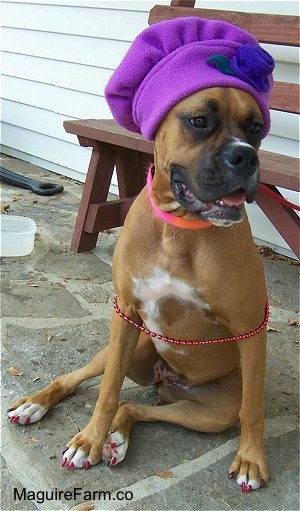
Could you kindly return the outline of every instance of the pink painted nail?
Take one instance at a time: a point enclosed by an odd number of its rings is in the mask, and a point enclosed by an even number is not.
[[[29,417],[27,417],[25,421],[25,424],[29,424],[31,422],[31,418]]]
[[[111,461],[110,462],[110,466],[112,466],[116,464],[117,460],[117,458],[116,457],[112,457]]]
[[[67,462],[67,458],[64,458],[61,465],[63,468],[65,466]]]
[[[241,491],[244,492],[245,492],[246,488],[246,484],[244,481],[241,485]]]
[[[13,418],[13,422],[17,422],[16,423],[19,421],[20,417],[21,416],[14,416]]]
[[[266,483],[264,479],[261,479],[260,482],[260,488],[264,488],[266,485]]]
[[[252,485],[248,485],[245,490],[245,494],[246,492],[247,494],[251,492],[252,488]]]
[[[236,477],[236,473],[233,471],[229,474],[228,479],[235,479]]]
[[[85,467],[85,471],[86,470],[90,469],[91,465],[90,461],[86,461],[85,465],[84,469]]]
[[[113,443],[110,444],[111,448],[114,449],[116,448],[117,444],[113,442]]]
[[[68,466],[68,470],[70,470],[74,467],[74,463],[72,461]]]

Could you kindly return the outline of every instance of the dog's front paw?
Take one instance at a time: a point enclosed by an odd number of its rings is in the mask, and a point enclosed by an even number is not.
[[[102,461],[107,465],[111,466],[115,465],[119,463],[124,459],[127,449],[128,445],[128,441],[124,438],[123,434],[117,431],[111,433],[107,436],[106,441],[103,447],[102,456]]]
[[[38,421],[45,415],[48,410],[49,409],[40,404],[32,402],[25,397],[14,403],[11,406],[8,410],[8,417],[10,421],[22,425],[30,424]]]
[[[73,468],[84,468],[87,470],[92,466],[97,464],[101,461],[102,455],[102,448],[103,442],[100,441],[99,435],[94,435],[92,430],[88,424],[81,432],[74,436],[62,453],[63,456],[62,461],[62,467],[66,467],[69,471]]]
[[[244,459],[241,455],[237,455],[229,470],[230,473],[229,476],[230,479],[236,479],[237,484],[241,487],[242,492],[246,493],[250,493],[250,491],[259,489],[265,486],[269,478],[269,473],[267,464],[265,459],[263,457],[260,461],[258,458],[256,462]]]

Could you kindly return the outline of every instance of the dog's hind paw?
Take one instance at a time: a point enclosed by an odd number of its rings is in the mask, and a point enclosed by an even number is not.
[[[104,444],[102,454],[102,460],[106,465],[113,466],[121,462],[124,458],[128,447],[128,443],[125,439],[122,433],[117,431],[109,434],[108,435]]]
[[[33,403],[29,401],[27,401],[22,404],[14,408],[10,408],[8,411],[8,418],[10,422],[15,423],[22,425],[30,424],[38,421],[45,415],[48,410],[49,409],[40,404]]]

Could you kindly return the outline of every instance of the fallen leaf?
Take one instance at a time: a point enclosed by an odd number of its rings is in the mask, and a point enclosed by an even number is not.
[[[30,282],[29,287],[37,288],[39,286],[37,284],[31,283]]]
[[[35,382],[41,378],[38,376],[36,377],[31,381]]]
[[[52,334],[47,334],[47,340],[50,341],[52,340],[53,336]]]
[[[291,463],[287,463],[283,465],[283,468],[286,470],[290,470],[293,466]]]
[[[288,324],[291,326],[299,326],[299,325],[298,321],[293,318],[289,317],[288,320]]]
[[[42,427],[42,425],[40,419],[37,423],[36,421],[36,427],[37,429],[41,429]]]
[[[10,205],[8,204],[4,204],[1,208],[1,213],[4,214],[8,214],[10,211]]]
[[[168,470],[164,471],[163,471],[156,473],[156,477],[157,476],[164,479],[171,478],[176,478],[176,476],[172,471]]]
[[[258,251],[263,255],[269,258],[271,261],[275,259],[280,260],[287,261],[289,265],[294,265],[298,266],[300,265],[300,261],[292,259],[286,256],[279,254],[275,252],[270,248],[265,246],[257,246]]]
[[[18,369],[14,366],[11,366],[11,367],[7,369],[7,371],[10,375],[15,376],[19,376],[23,375],[23,372]]]
[[[273,250],[266,246],[259,246],[257,247],[260,253],[272,260],[273,258],[274,260],[274,255],[275,255]]]
[[[279,334],[279,330],[276,329],[270,326],[267,326],[267,331],[270,332],[278,332]]]
[[[74,511],[90,511],[94,509],[94,504],[92,503],[86,503],[88,504],[83,504],[78,507],[74,508]]]
[[[287,389],[285,390],[284,390],[281,392],[287,395],[292,395],[293,393],[292,389]]]
[[[36,443],[41,443],[41,440],[38,439],[34,437],[31,437],[31,440]]]

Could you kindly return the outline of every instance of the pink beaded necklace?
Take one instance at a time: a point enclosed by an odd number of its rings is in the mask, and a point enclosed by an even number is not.
[[[173,344],[180,345],[191,346],[195,346],[228,342],[237,341],[249,338],[254,336],[264,329],[267,325],[269,317],[269,303],[268,299],[266,300],[265,313],[263,322],[256,328],[248,333],[243,334],[235,336],[217,339],[201,340],[178,340],[161,335],[156,333],[149,330],[145,327],[138,324],[132,320],[121,311],[118,306],[117,297],[115,296],[113,300],[113,306],[117,314],[123,319],[136,328],[150,336],[159,340]]]

